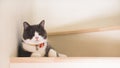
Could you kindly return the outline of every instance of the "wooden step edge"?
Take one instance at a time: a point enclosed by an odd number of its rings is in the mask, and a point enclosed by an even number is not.
[[[54,32],[48,33],[48,36],[54,36],[59,35],[63,35],[76,34],[86,33],[95,32],[107,31],[116,30],[120,30],[120,26],[110,26],[112,27],[108,27],[94,28],[84,29],[74,30],[62,31],[58,32]]]

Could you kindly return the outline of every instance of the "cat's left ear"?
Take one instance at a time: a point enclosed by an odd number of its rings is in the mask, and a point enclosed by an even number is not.
[[[43,27],[44,29],[45,21],[46,20],[42,20],[39,25]]]
[[[26,22],[24,22],[23,25],[25,30],[29,27],[31,26]]]

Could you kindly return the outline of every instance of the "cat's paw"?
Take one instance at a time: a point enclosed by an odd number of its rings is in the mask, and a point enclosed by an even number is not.
[[[67,57],[67,55],[61,54],[59,54],[59,57]]]
[[[31,57],[40,57],[42,56],[38,53],[32,53]]]

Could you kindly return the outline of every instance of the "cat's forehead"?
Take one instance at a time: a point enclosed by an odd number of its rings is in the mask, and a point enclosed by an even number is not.
[[[33,29],[38,28],[38,25],[31,25],[32,30]]]
[[[38,25],[30,25],[32,26],[28,27],[28,30],[25,30],[31,32],[32,31],[34,34],[35,31],[40,32],[41,32],[45,31],[43,27]],[[33,31],[34,31],[34,32],[33,32]]]
[[[31,25],[31,27],[29,28],[36,29],[42,29],[42,27],[38,25]]]

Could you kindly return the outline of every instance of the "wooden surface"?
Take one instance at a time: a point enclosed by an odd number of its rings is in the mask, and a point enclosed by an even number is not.
[[[120,30],[120,26],[109,26],[111,27],[106,27],[96,28],[84,29],[74,30],[70,31],[72,30],[67,31],[55,32],[48,33],[49,36],[60,35],[75,34],[83,33],[96,32],[105,31],[116,30]]]
[[[39,63],[52,62],[62,62],[75,61],[80,59],[82,59],[77,57],[75,58],[71,58],[73,57],[69,58],[60,58],[48,57],[50,58],[44,57],[39,57],[41,58],[35,57],[36,58],[32,57],[27,57],[19,58],[15,57],[17,58],[12,58],[10,59],[10,63],[32,63],[30,62],[35,63]]]
[[[29,58],[31,57],[27,58],[19,58],[15,57],[17,58],[11,58],[10,61],[10,68],[120,68],[120,58],[114,57],[77,57],[61,58]]]
[[[10,63],[52,63],[50,62],[54,63],[59,62],[57,63],[62,62],[82,62],[87,61],[85,62],[92,61],[90,62],[97,61],[105,61],[103,60],[108,61],[116,60],[115,61],[117,60],[120,61],[120,58],[118,57],[75,57],[61,58],[47,58],[43,57],[39,58],[34,57],[36,58],[32,57],[33,58],[29,57],[25,58],[26,57],[20,58],[16,58],[18,57],[14,58],[10,58]]]

